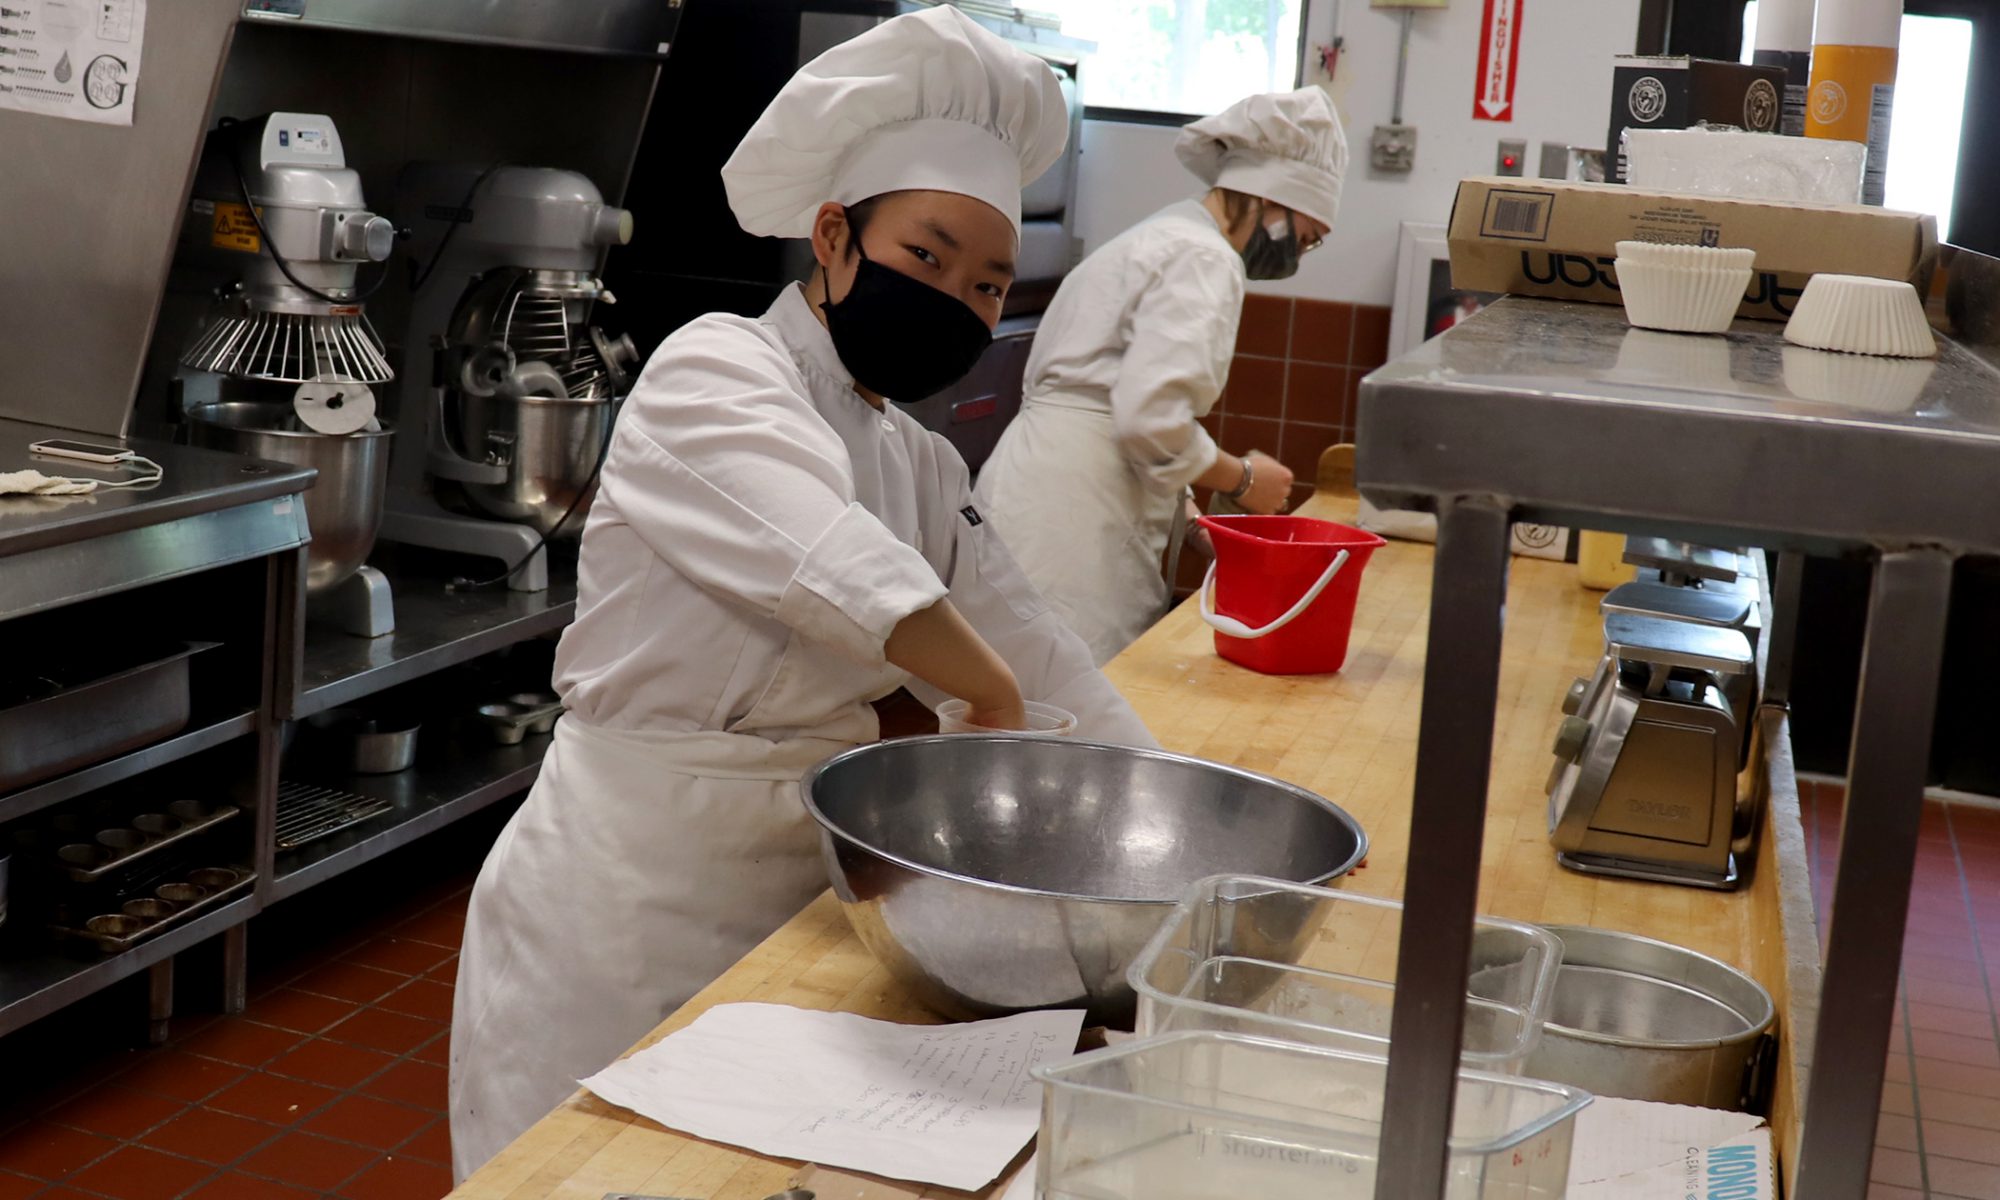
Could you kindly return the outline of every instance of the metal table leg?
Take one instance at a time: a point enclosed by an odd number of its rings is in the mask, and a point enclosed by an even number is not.
[[[1806,555],[1797,551],[1787,551],[1779,554],[1776,577],[1772,582],[1772,620],[1765,634],[1766,660],[1762,703],[1789,708],[1789,695],[1796,656],[1796,648]]]
[[[223,991],[222,1010],[229,1015],[238,1015],[244,1012],[247,1004],[247,932],[248,922],[234,926],[226,931],[223,938]]]
[[[1510,526],[1508,511],[1497,500],[1455,500],[1440,509],[1409,842],[1423,851],[1412,855],[1407,867],[1383,1124],[1385,1131],[1376,1200],[1418,1200],[1443,1194],[1480,866],[1499,679]]]
[[[156,1046],[164,1044],[168,1039],[174,999],[174,958],[168,957],[148,968],[149,1004],[149,1044]]]
[[[1869,611],[1818,1028],[1811,1068],[1797,1181],[1798,1194],[1817,1200],[1865,1200],[1916,852],[1948,615],[1953,559],[1940,549],[1885,553],[1876,569]]]

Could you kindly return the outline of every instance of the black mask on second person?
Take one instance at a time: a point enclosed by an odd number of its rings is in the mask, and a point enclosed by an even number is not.
[[[847,295],[836,303],[829,298],[821,304],[838,357],[858,384],[877,394],[904,405],[924,400],[964,378],[991,343],[992,332],[975,312],[958,298],[869,259],[856,237],[854,246],[861,259]]]
[[[1297,272],[1301,255],[1300,244],[1292,214],[1287,210],[1285,217],[1285,233],[1281,236],[1272,236],[1268,224],[1260,220],[1251,234],[1242,252],[1247,277],[1253,280],[1275,280],[1289,278]]]

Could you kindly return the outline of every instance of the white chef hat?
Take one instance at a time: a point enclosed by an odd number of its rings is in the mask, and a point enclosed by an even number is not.
[[[850,204],[889,192],[920,189],[962,194],[987,203],[1020,227],[1020,193],[1059,158],[1068,139],[1069,117],[1056,75],[1046,63],[996,37],[951,6],[896,17],[824,53],[797,72],[754,124],[721,171],[731,206],[743,229],[757,236],[809,237],[815,212],[827,201]]]
[[[1349,153],[1339,114],[1326,92],[1316,85],[1289,92],[1250,96],[1213,116],[1189,124],[1182,131],[1175,150],[1182,164],[1206,183],[1270,200],[1331,227],[1337,211]]]

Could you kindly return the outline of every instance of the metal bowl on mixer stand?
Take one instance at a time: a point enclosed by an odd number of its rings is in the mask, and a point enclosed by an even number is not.
[[[822,848],[835,890],[859,936],[878,960],[928,1007],[953,1018],[975,1018],[1041,1008],[1086,1008],[1092,1021],[1131,1029],[1136,1004],[1126,971],[1192,883],[1219,873],[1238,872],[1319,885],[1346,875],[1366,855],[1366,836],[1350,815],[1309,791],[1251,772],[1164,752],[1061,739],[1010,735],[940,735],[871,744],[829,759],[802,781],[807,808],[822,827]]]
[[[595,495],[598,459],[606,444],[615,412],[611,399],[573,399],[566,396],[529,395],[514,397],[497,394],[485,397],[462,395],[459,400],[460,431],[465,446],[487,461],[505,465],[507,477],[498,484],[467,483],[463,487],[468,498],[486,515],[529,525],[540,533],[556,539],[579,536]]]
[[[583,272],[510,268],[492,271],[464,297],[454,315],[447,344],[457,348],[446,423],[457,443],[450,449],[469,462],[499,469],[495,479],[466,479],[462,486],[467,499],[485,515],[524,524],[555,540],[579,535],[594,495],[598,470],[616,414],[616,398],[627,390],[636,353],[627,337],[611,339],[587,322],[591,305],[611,298],[600,282]]]
[[[319,477],[304,495],[309,532],[307,590],[310,597],[331,591],[355,573],[371,553],[380,524],[387,478],[392,431],[386,423],[378,430],[335,436],[300,429],[289,403],[228,399],[188,410],[185,423],[193,445],[316,469]]]

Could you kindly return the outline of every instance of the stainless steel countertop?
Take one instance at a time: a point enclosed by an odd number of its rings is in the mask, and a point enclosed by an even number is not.
[[[1367,378],[1361,388],[1357,466],[1360,489],[1377,504],[1429,510],[1451,495],[1495,495],[1509,501],[1516,520],[1823,552],[1936,543],[1963,550],[2000,551],[2000,370],[1943,336],[1937,360],[1895,360],[1832,354],[1788,345],[1777,323],[1740,320],[1726,336],[1687,336],[1631,329],[1617,307],[1508,298]]]
[[[129,473],[83,462],[30,455],[28,445],[41,439],[58,438],[122,445],[161,464],[165,476],[152,488],[111,489],[74,497],[0,497],[0,559],[300,493],[311,485],[315,472],[293,466],[142,439],[115,439],[0,419],[0,473],[32,468],[51,475],[111,479],[129,477]]]

